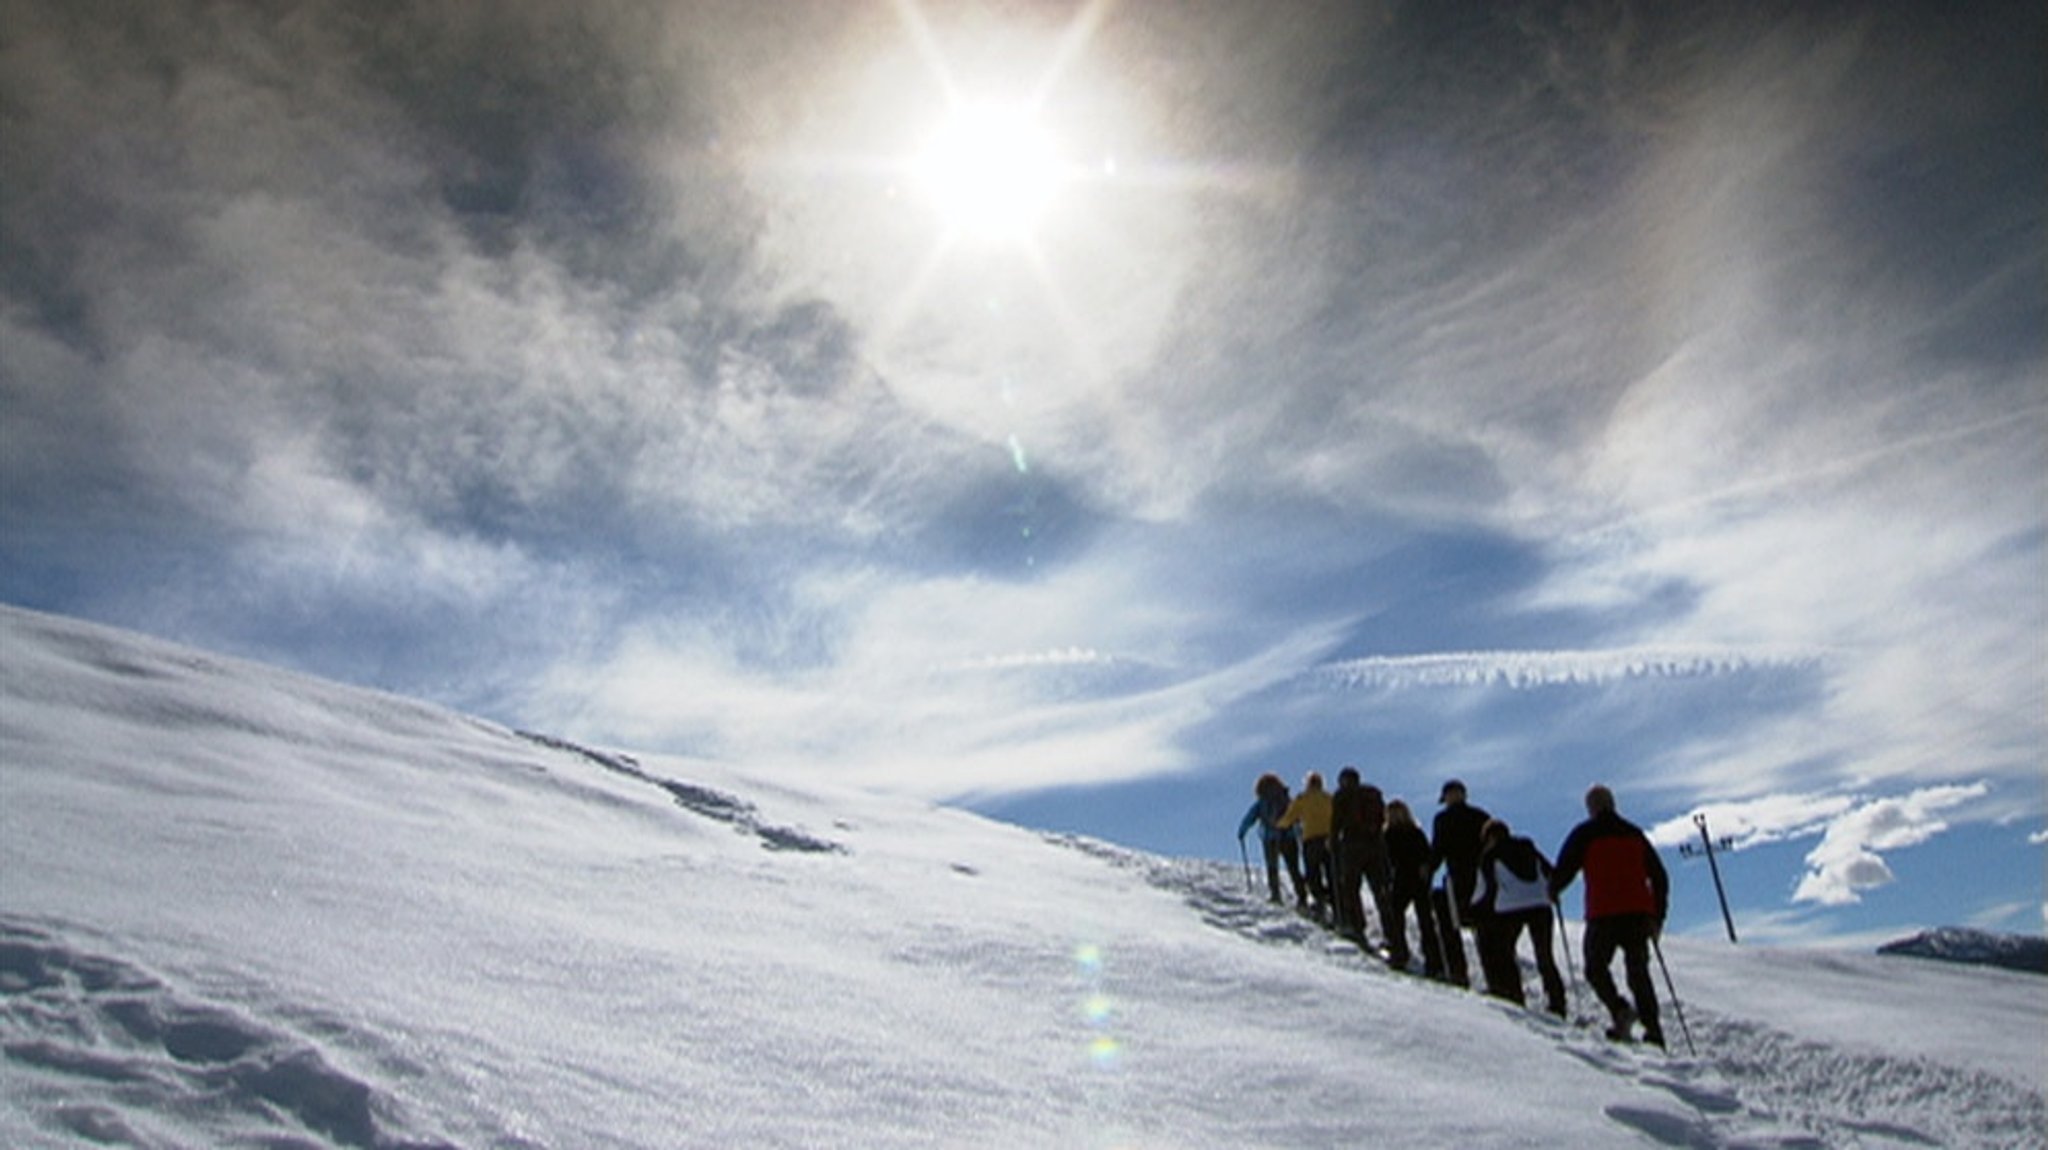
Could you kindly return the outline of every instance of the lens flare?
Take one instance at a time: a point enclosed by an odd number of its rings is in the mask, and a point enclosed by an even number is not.
[[[1086,1045],[1087,1060],[1100,1071],[1114,1069],[1122,1056],[1123,1044],[1111,1031],[1115,1009],[1113,1000],[1103,987],[1104,957],[1102,949],[1094,944],[1083,944],[1075,949],[1075,963],[1084,985],[1081,1014],[1092,1034]]]

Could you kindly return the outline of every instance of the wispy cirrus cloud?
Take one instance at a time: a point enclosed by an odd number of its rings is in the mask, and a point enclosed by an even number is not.
[[[1690,7],[1533,13],[1460,5],[1244,4],[995,6],[924,0],[921,40],[889,6],[808,1],[293,7],[234,0],[118,6],[16,0],[0,55],[9,119],[0,162],[0,596],[369,682],[583,738],[787,761],[947,796],[1153,777],[1188,810],[1197,766],[1235,802],[1241,770],[1369,753],[1391,777],[1471,776],[1504,809],[1545,810],[1560,778],[1603,777],[1660,815],[1717,795],[1758,795],[1745,840],[1821,838],[1813,898],[1856,891],[1931,812],[1857,815],[1868,803],[1986,779],[1997,789],[1942,817],[2037,822],[2043,676],[2043,426],[2038,13]],[[1043,219],[1027,259],[948,246],[894,164],[944,107],[938,71],[971,88],[1041,80],[1042,116],[1089,174]],[[1150,797],[1106,833],[1171,851],[1209,848]]]
[[[1624,680],[1714,677],[1767,669],[1811,669],[1823,661],[1820,654],[1702,647],[1647,646],[1631,648],[1579,651],[1481,651],[1369,657],[1328,664],[1309,671],[1308,677],[1334,686],[1360,688],[1408,688],[1498,686],[1517,688],[1569,685],[1590,685]]]

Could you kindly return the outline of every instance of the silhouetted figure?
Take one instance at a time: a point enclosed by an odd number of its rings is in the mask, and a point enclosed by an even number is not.
[[[1384,835],[1384,799],[1378,787],[1363,784],[1358,769],[1347,765],[1340,771],[1338,787],[1332,798],[1332,837],[1336,878],[1336,906],[1339,931],[1363,945],[1367,945],[1362,888],[1370,886],[1376,911],[1384,925],[1386,913],[1385,891],[1387,862]]]
[[[1388,961],[1392,966],[1405,969],[1411,958],[1406,925],[1408,909],[1414,907],[1427,977],[1444,978],[1441,942],[1430,895],[1430,878],[1433,862],[1429,839],[1416,823],[1409,805],[1398,799],[1387,804],[1385,839],[1389,867],[1388,902],[1382,922],[1388,949]]]
[[[1279,877],[1280,864],[1284,861],[1298,908],[1306,907],[1307,899],[1301,867],[1299,836],[1297,829],[1278,825],[1290,803],[1290,793],[1284,781],[1276,773],[1261,774],[1255,784],[1255,800],[1241,822],[1238,832],[1240,842],[1255,824],[1260,830],[1270,900],[1278,904],[1282,899]]]
[[[1439,800],[1442,805],[1432,824],[1432,847],[1434,864],[1445,868],[1444,888],[1433,893],[1437,922],[1441,932],[1447,978],[1458,986],[1468,986],[1470,979],[1463,938],[1465,908],[1470,905],[1476,885],[1478,856],[1481,850],[1481,832],[1489,816],[1485,810],[1467,804],[1466,786],[1455,778],[1443,784]]]
[[[1584,796],[1589,818],[1573,829],[1562,846],[1548,887],[1554,900],[1583,870],[1586,876],[1584,954],[1587,981],[1611,1015],[1610,1039],[1628,1040],[1634,1021],[1643,1023],[1643,1041],[1664,1046],[1655,987],[1649,969],[1650,946],[1660,934],[1668,906],[1668,875],[1645,833],[1618,814],[1613,794],[1607,787],[1595,785]],[[1632,1002],[1619,994],[1610,967],[1616,951],[1622,953]]]
[[[1516,952],[1521,934],[1528,931],[1546,998],[1546,1009],[1561,1018],[1566,1014],[1565,988],[1553,951],[1554,922],[1549,888],[1552,866],[1530,839],[1513,835],[1504,820],[1491,819],[1483,826],[1476,898],[1479,950],[1488,993],[1520,1005],[1526,1004]]]
[[[1298,827],[1302,836],[1302,851],[1306,883],[1316,916],[1328,920],[1333,892],[1329,835],[1332,818],[1332,799],[1319,772],[1310,771],[1306,776],[1302,793],[1294,797],[1280,819],[1279,826],[1283,828]]]

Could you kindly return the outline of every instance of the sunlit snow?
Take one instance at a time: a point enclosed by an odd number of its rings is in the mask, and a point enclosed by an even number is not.
[[[1164,859],[1090,841],[1049,837],[943,808],[833,788],[826,769],[772,773],[594,748],[66,620],[0,608],[0,1145],[619,1147],[1893,1146],[2042,1146],[2048,978],[1875,954],[1750,948],[1672,937],[1664,945],[1696,1055],[1673,1025],[1669,1055],[1398,973],[1250,892],[1237,865]],[[1574,1012],[1588,1021],[1590,998],[1575,981]]]

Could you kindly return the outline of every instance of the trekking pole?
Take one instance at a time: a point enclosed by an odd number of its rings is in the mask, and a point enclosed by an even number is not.
[[[1573,960],[1567,920],[1560,906],[1553,902],[1552,907],[1559,929],[1559,942],[1563,951],[1569,979],[1567,983],[1568,996],[1579,979]]]
[[[1239,840],[1241,857],[1243,865],[1248,894],[1254,892],[1254,887],[1251,870],[1249,865],[1248,852],[1244,838],[1240,835]]]
[[[1668,966],[1662,953],[1659,938],[1653,934],[1650,941],[1672,1002],[1672,1006],[1689,1051],[1692,1056],[1697,1057],[1697,1052],[1684,1017],[1681,1002],[1673,984]]]

